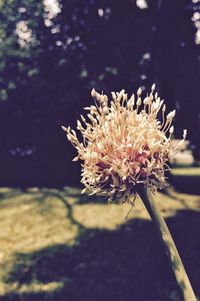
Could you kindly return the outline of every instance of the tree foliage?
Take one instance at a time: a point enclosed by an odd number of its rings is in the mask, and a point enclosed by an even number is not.
[[[107,92],[124,88],[130,93],[134,91],[141,85],[148,88],[155,81],[161,94],[171,107],[177,106],[178,111],[177,121],[180,128],[190,128],[190,139],[196,144],[196,153],[198,157],[200,141],[195,128],[200,128],[199,118],[198,87],[198,64],[197,47],[194,43],[194,31],[191,20],[194,7],[190,1],[147,1],[148,8],[142,10],[138,5],[138,1],[126,0],[122,3],[118,0],[101,1],[87,0],[81,0],[55,1],[55,5],[49,9],[45,0],[0,0],[0,75],[0,116],[1,130],[0,141],[2,152],[0,156],[1,165],[5,174],[4,179],[6,183],[59,183],[72,180],[68,170],[71,165],[72,149],[66,142],[59,129],[60,124],[75,124],[76,119],[84,105],[90,102],[90,89],[95,86],[97,90]],[[11,174],[7,172],[7,166],[16,171]],[[179,137],[181,133],[179,131],[175,134]]]

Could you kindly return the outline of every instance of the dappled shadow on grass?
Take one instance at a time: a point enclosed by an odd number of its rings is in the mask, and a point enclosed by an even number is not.
[[[83,194],[81,193],[80,189],[72,189],[64,188],[61,190],[55,190],[55,192],[51,191],[47,189],[42,189],[42,191],[44,194],[44,196],[51,195],[53,194],[54,195],[59,198],[60,198],[66,202],[66,198],[71,198],[69,197],[76,198],[76,202],[78,205],[94,203],[92,204],[107,204],[108,201],[106,197],[101,196],[97,195]]]
[[[143,219],[133,219],[114,231],[94,229],[82,231],[76,243],[73,247],[63,244],[54,245],[30,254],[16,254],[15,265],[11,268],[6,280],[7,283],[11,285],[16,281],[19,288],[25,285],[29,286],[33,283],[39,283],[43,285],[53,282],[58,282],[62,284],[59,288],[51,291],[46,290],[40,291],[16,291],[6,295],[0,299],[6,301],[10,300],[37,301],[51,300],[62,301],[68,300],[77,301],[97,301],[101,300],[130,301],[181,300],[176,283],[151,222]],[[200,213],[188,210],[186,211],[180,211],[176,216],[166,219],[169,226],[196,292],[200,295],[199,281],[200,271],[200,262],[199,258],[200,248],[200,239],[199,235],[200,221]]]
[[[179,193],[176,192],[178,191],[175,191],[173,187],[167,187],[167,188],[162,190],[162,194],[167,196],[167,197],[180,203],[181,205],[182,203],[183,208],[190,210],[191,208],[190,202],[188,202],[188,197],[189,196],[185,195],[184,196]],[[200,197],[198,200],[198,203],[196,207],[197,210],[200,209]]]
[[[38,198],[37,194],[37,190],[36,192],[35,190],[30,188],[25,190],[28,194],[32,195],[35,199],[36,200],[41,201],[45,200],[45,198],[50,196],[54,196],[63,200],[66,202],[67,198],[75,198],[76,200],[76,204],[80,205],[93,203],[94,204],[107,204],[108,201],[106,197],[95,195],[91,195],[86,193],[82,194],[80,188],[64,187],[62,189],[52,188],[51,189],[42,187],[44,188],[36,189],[39,191],[40,195]],[[1,198],[1,193],[0,196]]]

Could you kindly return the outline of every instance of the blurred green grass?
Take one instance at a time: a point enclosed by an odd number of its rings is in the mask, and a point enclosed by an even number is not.
[[[130,205],[107,204],[104,199],[80,195],[80,189],[67,187],[63,190],[34,188],[21,191],[20,189],[0,188],[0,300],[21,300],[26,301],[63,300],[135,300],[139,301],[152,300],[181,300],[174,280],[151,224],[147,213],[140,200],[136,200],[135,206],[126,218]],[[200,222],[200,196],[181,194],[169,189],[165,194],[157,193],[156,198],[165,217],[169,221],[179,247],[181,249],[196,289],[200,273],[200,264],[198,260],[200,248],[200,240],[196,238]],[[188,221],[192,222],[188,228]]]

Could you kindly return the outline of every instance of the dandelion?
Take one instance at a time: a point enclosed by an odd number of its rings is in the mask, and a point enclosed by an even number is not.
[[[106,195],[110,201],[117,202],[130,202],[137,190],[137,184],[143,184],[153,191],[162,188],[166,185],[166,179],[164,173],[168,168],[167,162],[177,150],[173,148],[171,141],[174,129],[172,122],[175,115],[175,110],[165,115],[166,106],[155,91],[155,83],[151,89],[151,93],[142,100],[142,88],[138,89],[136,97],[133,95],[129,98],[123,89],[119,93],[111,92],[112,98],[110,101],[106,95],[100,94],[93,89],[90,94],[95,98],[95,104],[85,108],[88,113],[86,118],[81,115],[81,121],[77,120],[77,128],[81,133],[83,138],[81,143],[78,138],[75,131],[70,128],[62,127],[67,133],[67,137],[77,150],[78,155],[73,161],[82,160],[82,182],[87,190],[94,194]],[[184,131],[183,140],[185,139],[186,131]],[[158,119],[158,115],[161,115],[161,120]]]

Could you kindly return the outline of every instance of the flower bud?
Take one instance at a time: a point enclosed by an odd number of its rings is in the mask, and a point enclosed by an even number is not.
[[[108,100],[108,99],[107,95],[103,95],[104,99],[104,102],[107,102]]]
[[[62,126],[60,127],[66,132],[68,132],[66,127]]]
[[[96,92],[94,88],[93,88],[91,92],[91,96],[94,97],[96,96]]]
[[[137,91],[137,96],[139,97],[142,93],[142,88],[140,87]]]
[[[130,101],[134,107],[135,98],[135,95],[133,93],[130,99]]]
[[[183,138],[185,141],[187,134],[187,129],[184,129],[183,132]]]
[[[156,102],[152,104],[152,111],[154,111],[154,112],[158,110],[159,108],[159,103],[156,103]]]
[[[166,118],[168,119],[172,119],[171,120],[175,117],[176,110],[171,111],[169,114],[168,114]]]
[[[156,87],[155,83],[154,83],[151,88],[152,93],[154,91]]]
[[[166,110],[166,105],[164,103],[162,110],[162,112],[165,112]]]
[[[172,135],[174,132],[174,126],[171,126],[169,130],[169,133]]]
[[[118,95],[118,101],[120,101],[123,96],[125,92],[125,90],[123,88]]]
[[[147,97],[143,100],[143,104],[146,105],[150,104],[150,100],[149,97]]]
[[[82,127],[81,123],[78,119],[77,121],[77,129],[83,128]]]
[[[142,99],[139,97],[136,104],[138,107],[142,104]]]
[[[79,156],[77,156],[71,161],[75,162],[79,160]]]
[[[116,93],[115,92],[111,92],[111,93],[113,100],[116,99]]]

